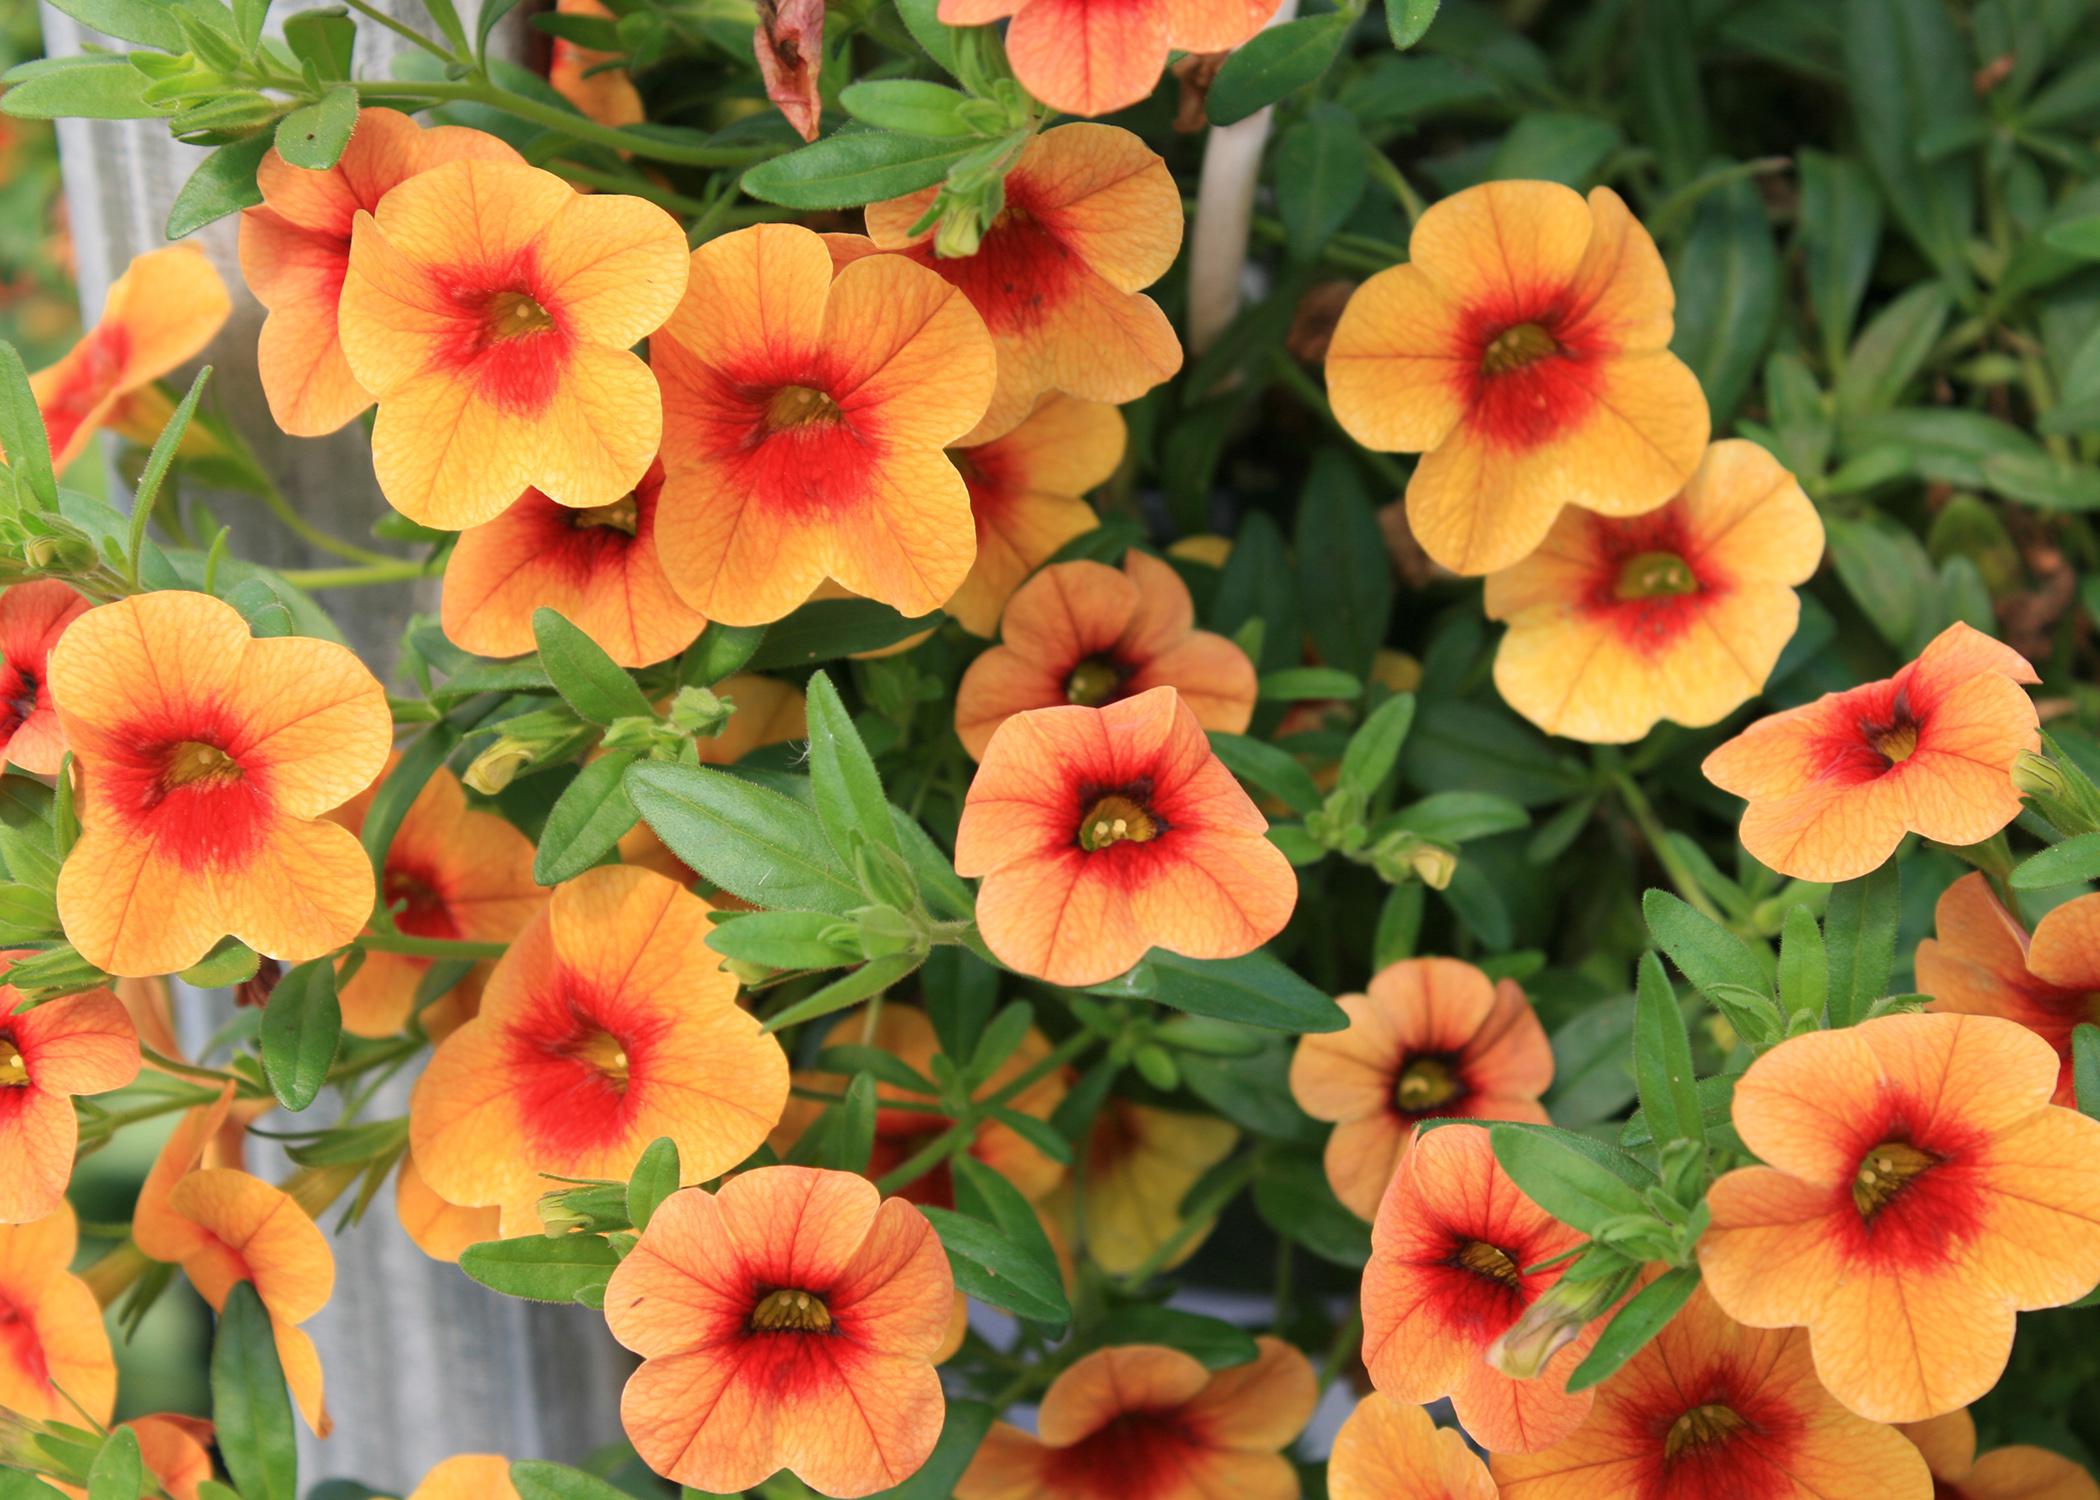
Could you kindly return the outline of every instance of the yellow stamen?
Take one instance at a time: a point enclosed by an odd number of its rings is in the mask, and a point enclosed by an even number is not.
[[[1482,358],[1481,371],[1488,375],[1506,374],[1530,365],[1560,352],[1561,346],[1546,329],[1535,323],[1523,323],[1504,330],[1489,344]]]
[[[1687,1449],[1718,1443],[1747,1426],[1745,1419],[1730,1407],[1718,1404],[1708,1404],[1689,1409],[1670,1426],[1665,1439],[1665,1458],[1675,1458]]]
[[[1456,1258],[1458,1265],[1481,1276],[1508,1286],[1516,1286],[1520,1280],[1519,1268],[1510,1256],[1498,1247],[1476,1240],[1465,1245]]]
[[[1691,595],[1698,592],[1701,585],[1688,564],[1681,556],[1666,552],[1644,552],[1628,559],[1621,567],[1614,589],[1614,597],[1622,601]]]
[[[1120,675],[1113,665],[1099,658],[1088,658],[1073,668],[1066,682],[1066,698],[1069,703],[1082,706],[1098,706],[1107,700],[1120,683]]]
[[[25,1087],[30,1083],[25,1059],[12,1042],[0,1042],[0,1087]]]
[[[1161,831],[1158,822],[1146,809],[1130,798],[1121,794],[1111,794],[1101,798],[1083,817],[1078,833],[1081,847],[1091,852],[1119,842],[1144,843],[1156,838]]]
[[[489,303],[488,322],[490,334],[497,339],[512,339],[552,331],[555,325],[551,314],[529,294],[522,292],[507,292],[498,295]]]
[[[1903,1189],[1938,1163],[1940,1158],[1906,1142],[1888,1141],[1876,1146],[1865,1155],[1857,1170],[1852,1190],[1855,1207],[1864,1219],[1871,1219],[1895,1199]]]
[[[767,1294],[750,1315],[750,1326],[754,1331],[777,1332],[828,1332],[832,1326],[832,1318],[822,1298],[804,1290],[784,1289]]]
[[[630,1060],[621,1042],[609,1033],[600,1030],[570,1050],[570,1055],[598,1071],[608,1084],[623,1092],[629,1080]]]
[[[240,765],[220,747],[199,741],[185,741],[178,744],[169,756],[162,777],[162,784],[168,788],[202,785],[221,785],[239,780],[243,774]]]
[[[631,493],[607,505],[577,509],[571,513],[571,524],[578,529],[606,528],[617,530],[631,536],[638,533],[638,503],[636,497]]]
[[[1413,1115],[1447,1105],[1462,1092],[1463,1085],[1445,1061],[1436,1057],[1419,1057],[1408,1063],[1401,1072],[1396,1090],[1396,1099],[1401,1109]]]
[[[798,384],[780,387],[772,396],[766,406],[765,425],[769,430],[775,432],[817,424],[837,422],[841,417],[840,407],[824,392]]]
[[[1917,749],[1919,737],[1918,726],[1914,721],[1906,719],[1885,728],[1870,730],[1868,737],[1874,749],[1893,766],[1909,758]]]

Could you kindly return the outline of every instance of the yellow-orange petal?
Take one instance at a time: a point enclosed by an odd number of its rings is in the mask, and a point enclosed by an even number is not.
[[[517,1500],[517,1492],[509,1477],[510,1461],[500,1456],[472,1454],[448,1458],[432,1469],[410,1495],[408,1500]]]
[[[1328,1481],[1331,1500],[1497,1500],[1498,1491],[1485,1465],[1474,1455],[1456,1429],[1437,1427],[1424,1408],[1373,1393],[1363,1398],[1342,1425],[1329,1460]]]

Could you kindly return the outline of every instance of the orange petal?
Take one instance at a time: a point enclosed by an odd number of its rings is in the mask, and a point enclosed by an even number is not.
[[[125,1086],[135,1080],[140,1068],[138,1039],[128,1012],[109,990],[94,990],[47,1002],[2,1023],[27,1063],[30,1083],[39,1091],[65,1096],[101,1094]]]
[[[1183,1405],[1183,1419],[1193,1434],[1215,1447],[1274,1452],[1293,1444],[1312,1417],[1319,1395],[1318,1382],[1309,1360],[1293,1346],[1272,1336],[1257,1337],[1258,1355],[1254,1361],[1213,1372],[1202,1390]]]
[[[1094,5],[1084,0],[1029,0],[1016,11],[1007,31],[1007,56],[1024,88],[1058,111],[1085,116],[1104,115],[1137,103],[1149,95],[1167,63],[1167,7],[1158,0],[1113,7]]]
[[[1487,1470],[1455,1429],[1439,1429],[1422,1407],[1394,1401],[1374,1392],[1362,1400],[1340,1427],[1329,1462],[1328,1477],[1331,1500],[1497,1500],[1498,1491]]]
[[[509,1478],[510,1460],[495,1455],[459,1455],[445,1460],[430,1471],[410,1495],[408,1500],[517,1500],[517,1493]]]
[[[298,1325],[320,1311],[332,1295],[336,1267],[326,1238],[305,1211],[285,1192],[242,1171],[207,1167],[190,1173],[174,1185],[167,1198],[170,1210],[206,1231],[210,1244],[185,1256],[184,1268],[201,1295],[217,1309],[237,1282],[250,1281],[275,1322]]]
[[[1379,451],[1428,452],[1446,440],[1464,417],[1478,361],[1461,333],[1458,302],[1417,265],[1401,265],[1377,273],[1352,294],[1334,331],[1325,366],[1328,393],[1336,418],[1357,442]]]

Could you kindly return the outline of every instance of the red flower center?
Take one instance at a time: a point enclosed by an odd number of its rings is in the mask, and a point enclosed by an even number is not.
[[[1524,322],[1502,330],[1488,344],[1481,358],[1482,375],[1493,377],[1523,369],[1562,352],[1562,346],[1546,328],[1535,322]]]
[[[49,445],[55,455],[64,449],[98,405],[115,390],[122,375],[130,344],[129,332],[119,323],[103,324],[85,337],[78,349],[78,360],[61,385],[48,396],[42,407]]]
[[[1863,1219],[1871,1221],[1911,1185],[1940,1163],[1940,1158],[1906,1141],[1890,1140],[1876,1146],[1866,1153],[1857,1168],[1851,1190],[1854,1203]]]
[[[1070,1447],[1050,1449],[1044,1472],[1049,1492],[1062,1496],[1114,1496],[1121,1500],[1143,1500],[1175,1492],[1199,1446],[1175,1412],[1157,1410],[1124,1412]]]
[[[1684,1412],[1670,1427],[1665,1437],[1665,1459],[1676,1459],[1687,1450],[1709,1447],[1722,1443],[1747,1426],[1746,1419],[1726,1404],[1711,1403],[1694,1407]]]
[[[763,1297],[750,1314],[749,1325],[752,1332],[775,1333],[829,1333],[833,1327],[833,1321],[827,1304],[821,1296],[802,1289],[777,1289]]]
[[[49,1391],[49,1371],[41,1341],[27,1312],[4,1294],[0,1294],[0,1359],[22,1373],[37,1388]]]
[[[610,529],[632,537],[637,534],[639,526],[639,500],[631,493],[605,506],[569,509],[568,520],[570,525],[578,530]]]
[[[37,711],[41,685],[31,668],[10,662],[0,663],[0,735],[10,735]]]
[[[552,315],[526,290],[513,290],[496,293],[490,300],[487,311],[487,335],[493,341],[511,340],[554,331],[556,325]]]
[[[543,283],[531,250],[501,265],[459,272],[445,289],[455,317],[440,358],[444,366],[471,380],[487,400],[512,413],[535,414],[545,409],[560,384],[570,342],[559,310],[540,295]]]
[[[1148,843],[1165,831],[1165,824],[1137,797],[1119,791],[1098,797],[1082,816],[1077,839],[1084,850],[1094,852],[1118,843]]]
[[[396,864],[390,861],[382,879],[382,901],[394,912],[396,925],[402,932],[413,936],[452,939],[459,937],[459,930],[441,884],[431,870]]]
[[[239,763],[220,746],[201,740],[185,740],[177,743],[167,751],[161,776],[161,786],[166,792],[186,788],[209,789],[228,786],[241,780],[243,773]]]
[[[764,422],[768,434],[804,428],[835,426],[843,420],[841,409],[827,392],[808,386],[789,384],[776,389],[766,404]]]
[[[1029,185],[1022,173],[1007,178],[1008,205],[985,232],[975,254],[963,257],[936,257],[929,246],[921,247],[918,257],[964,293],[981,315],[994,336],[1009,335],[1037,328],[1070,299],[1089,269],[1028,205]]]
[[[601,1029],[589,1031],[566,1046],[564,1055],[596,1073],[606,1088],[616,1094],[625,1094],[630,1078],[630,1058],[624,1044],[610,1032]]]
[[[1465,1086],[1448,1057],[1437,1055],[1425,1055],[1410,1059],[1400,1072],[1395,1089],[1395,1100],[1401,1110],[1410,1115],[1421,1115],[1447,1106],[1465,1091]]]

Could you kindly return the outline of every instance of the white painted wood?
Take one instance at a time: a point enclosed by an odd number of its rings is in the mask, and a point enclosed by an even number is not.
[[[302,1486],[340,1475],[403,1494],[443,1457],[472,1451],[575,1460],[620,1436],[616,1401],[631,1361],[608,1337],[601,1316],[585,1309],[536,1307],[492,1294],[422,1255],[394,1222],[390,1189],[361,1226],[336,1239],[338,1277],[334,1301],[308,1326],[321,1348],[337,1435],[323,1444],[303,1437]],[[256,339],[263,311],[241,286],[235,249],[235,220],[228,218],[196,235],[235,296],[232,318],[204,356],[215,368],[211,398],[253,448],[291,502],[324,530],[363,541],[373,520],[384,514],[361,424],[321,440],[286,438],[270,420],[256,371]],[[161,121],[69,121],[57,127],[85,316],[98,315],[109,285],[135,255],[161,244],[169,203],[204,153],[171,140]],[[436,584],[342,592],[326,601],[353,645],[384,674],[409,614],[436,609]],[[207,503],[234,530],[233,549],[253,560],[288,566],[330,565],[250,499],[214,495]],[[49,56],[71,55],[102,39],[47,5],[42,9]],[[359,74],[384,76],[386,58],[404,44],[373,22],[360,24]],[[186,995],[188,1033],[207,1037],[224,1014],[223,996]],[[376,1102],[368,1119],[405,1112],[408,1086],[401,1080]],[[403,22],[427,25],[417,0],[376,0]],[[258,1140],[251,1166],[273,1173]],[[511,49],[522,51],[523,33],[511,17]]]

